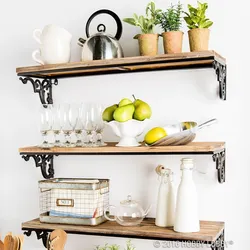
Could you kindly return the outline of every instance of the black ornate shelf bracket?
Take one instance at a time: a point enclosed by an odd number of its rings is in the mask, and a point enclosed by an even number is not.
[[[34,80],[33,78],[29,77],[20,77],[19,79],[21,80],[23,84],[28,84],[26,83],[31,82],[33,86],[34,93],[39,93],[40,100],[42,104],[53,104],[52,91],[52,85],[58,85],[58,80],[49,78],[39,79]]]
[[[54,167],[53,165],[54,155],[23,155],[22,157],[25,161],[29,161],[29,160],[31,156],[34,160],[36,165],[36,167],[40,167],[41,169],[42,174],[45,179],[55,178],[54,177]]]
[[[214,250],[224,250],[225,248],[225,244],[224,229],[222,233],[217,240],[213,243],[212,242],[211,249]]]
[[[36,233],[37,237],[38,240],[42,239],[43,244],[46,249],[47,247],[47,241],[49,233],[48,231],[36,229],[32,230],[33,229],[28,229],[30,230],[24,231],[24,235],[29,236],[27,237],[31,236],[32,231],[34,231]]]
[[[220,97],[222,100],[226,100],[226,88],[227,70],[227,66],[217,61],[214,61],[214,68],[217,75],[217,79],[219,82],[219,93]]]
[[[224,183],[225,181],[225,159],[226,161],[225,156],[225,150],[222,151],[218,153],[213,154],[213,161],[216,162],[216,168],[218,172],[218,179],[219,183]]]

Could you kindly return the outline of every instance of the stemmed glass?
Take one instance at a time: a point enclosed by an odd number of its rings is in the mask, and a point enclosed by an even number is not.
[[[77,147],[81,147],[84,146],[84,142],[82,137],[83,129],[83,104],[81,104],[80,106],[79,104],[77,111],[78,109],[77,121],[75,127],[75,134],[77,139],[76,144]]]
[[[52,109],[51,111],[52,106],[49,104],[42,104],[41,108],[40,109],[40,131],[43,137],[43,141],[40,147],[43,148],[51,148],[53,145],[49,143],[48,139],[47,138],[49,131],[53,130],[52,129],[53,118],[52,117]]]
[[[96,124],[94,118],[95,120],[95,108],[93,104],[85,104],[85,109],[83,115],[83,128],[86,133],[87,137],[87,141],[84,146],[91,147],[97,146],[96,145],[94,141],[94,137],[93,136],[96,130]]]
[[[78,118],[78,114],[77,105],[73,104],[63,104],[63,119],[62,130],[64,134],[65,138],[65,141],[64,146],[67,147],[74,147],[75,145],[75,144],[71,142],[71,136],[75,128]]]
[[[96,104],[96,136],[97,138],[96,142],[97,146],[105,146],[108,144],[104,143],[102,136],[102,133],[104,129],[105,125],[105,124],[102,118],[102,115],[104,108],[102,105],[98,104]]]
[[[54,146],[57,147],[63,146],[62,145],[60,139],[61,128],[62,126],[62,115],[61,108],[59,104],[57,105],[53,104],[52,107],[52,120],[53,118],[52,131],[53,131],[55,140],[54,141]]]

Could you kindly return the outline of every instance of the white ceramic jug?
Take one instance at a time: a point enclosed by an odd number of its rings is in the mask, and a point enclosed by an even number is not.
[[[175,216],[174,231],[182,233],[192,233],[200,231],[200,226],[198,212],[198,201],[196,187],[192,177],[193,171],[193,159],[189,158],[183,158],[181,166],[182,173],[182,177],[181,182],[178,189],[176,209]]]
[[[35,61],[42,65],[46,64],[50,64],[67,63],[70,61],[71,49],[71,45],[72,35],[65,29],[55,25],[51,24],[46,26],[43,30],[37,29],[33,31],[33,38],[40,44],[40,48],[32,53],[32,56]]]

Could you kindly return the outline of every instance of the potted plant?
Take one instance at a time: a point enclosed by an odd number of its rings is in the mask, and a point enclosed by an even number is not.
[[[158,37],[159,35],[154,33],[154,28],[158,23],[157,15],[162,10],[156,9],[155,4],[154,2],[151,2],[147,5],[146,10],[146,16],[139,16],[135,13],[132,18],[124,18],[123,21],[129,24],[140,27],[142,34],[139,34],[134,37],[134,39],[138,39],[139,43],[139,48],[141,57],[142,56],[153,56],[157,55],[158,51]]]
[[[165,54],[172,53],[182,53],[183,33],[180,29],[182,24],[182,16],[181,18],[182,11],[182,6],[180,2],[176,5],[172,5],[165,11],[160,12],[158,15],[158,21],[162,28],[164,32],[162,33],[163,39],[164,50]]]
[[[106,243],[104,246],[96,246],[95,250],[120,250],[120,246],[115,244],[111,245],[110,245]],[[125,246],[124,250],[136,250],[136,248],[134,246],[131,242],[131,240],[128,240],[126,243],[126,248]]]
[[[183,12],[187,15],[183,18],[186,22],[189,29],[188,33],[189,37],[190,51],[203,51],[208,50],[210,31],[208,28],[212,26],[213,22],[208,19],[205,14],[208,7],[208,3],[203,3],[203,4],[198,1],[198,7],[196,8],[192,7],[194,6],[188,5],[188,7],[189,13],[185,12]]]

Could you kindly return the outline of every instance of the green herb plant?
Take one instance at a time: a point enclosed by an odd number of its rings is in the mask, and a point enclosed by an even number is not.
[[[182,10],[182,3],[181,5],[180,2],[176,5],[172,5],[165,11],[160,12],[157,16],[158,22],[163,30],[165,31],[163,32],[176,31],[180,31],[180,30],[182,23],[182,19],[181,15],[183,11]]]
[[[189,13],[185,12],[183,12],[187,15],[183,18],[186,22],[189,29],[202,28],[208,28],[212,26],[213,24],[213,22],[205,16],[206,12],[206,11],[208,8],[208,4],[206,3],[202,3],[198,1],[198,7],[196,8],[188,4],[188,7]]]
[[[111,245],[106,244],[103,246],[96,246],[95,250],[120,250],[120,246],[115,244]],[[131,240],[128,240],[126,243],[126,248],[125,246],[124,250],[136,250],[136,249],[132,243],[131,244]]]
[[[158,21],[157,17],[158,15],[161,11],[160,9],[156,9],[155,3],[153,2],[151,2],[147,5],[146,10],[146,15],[144,16],[139,16],[136,14],[134,14],[132,18],[124,18],[123,21],[129,24],[140,27],[142,33],[145,34],[153,34],[154,32],[154,27],[159,24]],[[138,35],[134,37],[134,38],[138,38]]]

